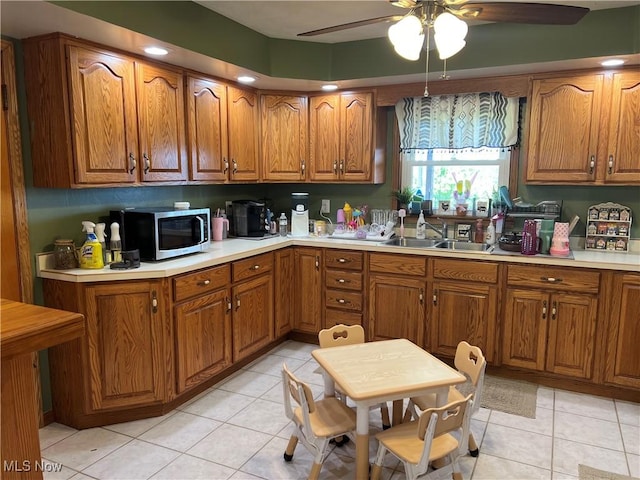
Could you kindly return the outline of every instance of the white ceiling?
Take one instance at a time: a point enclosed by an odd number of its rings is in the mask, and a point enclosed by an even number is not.
[[[259,79],[253,86],[263,89],[318,91],[325,81],[275,78],[209,57],[67,9],[42,0],[0,0],[0,34],[19,39],[58,31],[116,48],[145,55],[141,50],[147,45],[161,45],[169,49],[170,53],[162,61],[230,80],[242,74],[252,74]],[[391,14],[404,10],[391,5],[385,0],[348,0],[344,2],[296,0],[285,1],[201,0],[199,3],[266,35],[276,38],[294,38],[297,33],[342,23]],[[598,58],[486,68],[455,72],[455,78],[465,78],[596,67]],[[388,25],[362,27],[318,37],[311,37],[312,41],[321,41],[335,42],[385,36]],[[347,88],[419,82],[424,81],[424,74],[356,79],[339,82],[340,88]],[[558,0],[554,3],[559,3],[599,8],[610,8],[640,4],[640,1],[615,1],[611,0],[581,1]],[[430,72],[435,79],[439,72]]]
[[[330,43],[385,37],[390,23],[382,23],[354,28],[337,32],[310,37],[296,37],[300,33],[351,22],[390,15],[404,15],[409,10],[392,5],[388,0],[347,0],[343,1],[293,0],[194,0],[199,4],[267,36],[274,38]],[[640,4],[640,1],[596,0],[588,1],[546,0],[496,0],[504,2],[519,2],[550,3],[584,7],[594,9],[616,8]]]

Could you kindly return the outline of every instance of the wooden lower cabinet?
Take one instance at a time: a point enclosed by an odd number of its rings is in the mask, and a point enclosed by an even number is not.
[[[294,271],[294,287],[295,291],[294,308],[294,330],[306,333],[317,334],[323,327],[322,313],[323,309],[322,286],[322,273],[321,269],[323,254],[323,249],[318,248],[296,247],[294,251],[295,266]]]
[[[369,266],[368,341],[383,340],[395,338],[406,338],[420,346],[425,346],[424,341],[427,316],[426,300],[427,274],[427,257],[375,253],[371,253],[369,257]]]
[[[596,294],[599,287],[599,274],[592,271],[581,271],[533,267],[509,266],[508,284],[526,284],[544,286],[544,289],[507,288],[503,338],[503,364],[523,368],[550,372],[571,377],[591,379],[593,375],[598,303]],[[578,290],[594,293],[573,293]]]
[[[169,328],[165,311],[163,280],[111,282],[107,283],[81,284],[45,279],[43,283],[43,290],[47,306],[82,313],[86,319],[86,337],[54,347],[49,350],[53,406],[57,421],[78,428],[107,423],[96,419],[101,413],[143,406],[159,405],[166,400],[166,390],[171,369],[168,363],[171,355],[167,346]]]
[[[619,386],[640,389],[640,350],[637,345],[640,337],[640,317],[638,310],[640,303],[640,275],[632,273],[620,273],[614,275],[612,294],[612,300],[607,337],[604,377],[605,383],[612,384]]]
[[[230,292],[228,287],[205,295],[200,296],[174,307],[174,327],[177,393],[181,393],[190,388],[196,386],[231,365],[232,355]]]
[[[294,252],[293,248],[286,248],[275,252],[275,262],[274,281],[275,287],[274,310],[275,334],[276,338],[282,337],[291,331],[293,326],[294,290],[293,276],[294,274]]]
[[[326,249],[324,253],[324,327],[329,328],[337,324],[356,325],[362,325],[365,307],[364,276],[363,270],[364,262],[364,252]]]

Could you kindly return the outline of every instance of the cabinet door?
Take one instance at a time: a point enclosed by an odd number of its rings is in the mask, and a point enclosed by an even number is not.
[[[341,180],[349,182],[354,181],[369,181],[371,177],[371,170],[373,159],[373,93],[361,93],[345,94],[341,95],[341,149],[339,163],[339,173]]]
[[[433,353],[454,357],[459,342],[464,340],[473,345],[480,347],[488,361],[493,361],[495,330],[495,322],[497,311],[497,287],[493,285],[486,285],[463,282],[454,282],[438,281],[434,285],[432,301],[432,313],[430,317],[431,329],[431,349]]]
[[[306,97],[263,95],[261,99],[261,132],[263,176],[264,180],[298,181],[306,179],[307,155],[308,106]]]
[[[322,290],[322,273],[320,267],[322,263],[322,250],[311,248],[296,248],[294,252],[295,264],[295,277],[294,286],[295,290],[294,329],[300,331],[314,334],[318,334],[323,325],[322,316],[323,305]]]
[[[72,46],[68,47],[70,92],[74,150],[76,182],[80,184],[128,183],[135,182],[138,176],[135,164],[141,165],[138,158],[138,139],[135,97],[134,64],[132,60],[112,54]]]
[[[275,335],[277,338],[285,335],[292,329],[294,289],[294,258],[293,249],[289,248],[275,252]]]
[[[504,325],[503,354],[502,360],[504,364],[528,369],[543,370],[545,365],[545,351],[547,335],[547,327],[550,308],[548,294],[538,290],[526,290],[508,289],[507,292]]]
[[[532,93],[528,143],[526,180],[550,183],[590,182],[596,180],[597,162],[603,162],[605,158],[597,158],[599,125],[603,88],[603,75],[586,75],[582,76],[534,80]]]
[[[638,305],[640,305],[640,275],[630,274],[615,274],[612,292],[614,292],[609,317],[607,340],[605,371],[605,382],[626,387],[640,389],[640,348],[638,348],[638,340],[640,336],[640,317],[638,313]]]
[[[612,99],[606,108],[610,108],[608,139],[608,151],[603,153],[606,157],[606,169],[604,177],[606,183],[627,183],[640,184],[640,136],[638,130],[640,123],[640,72],[625,72],[613,74]]]
[[[231,87],[228,87],[228,133],[230,169],[230,181],[255,181],[259,180],[258,131],[259,120],[257,97],[255,93]]]
[[[233,328],[233,362],[238,361],[257,351],[271,342],[274,338],[273,293],[273,279],[270,273],[239,284],[232,288]]]
[[[551,301],[549,314],[549,334],[546,370],[556,373],[582,378],[591,378],[595,345],[595,332],[597,309],[597,300],[594,296],[557,293],[551,296]]]
[[[138,115],[141,158],[138,164],[142,172],[142,181],[178,181],[187,180],[187,168],[184,117],[184,98],[183,77],[179,72],[141,63],[136,63],[136,72]]]
[[[327,96],[310,97],[310,104],[309,143],[310,147],[309,156],[309,165],[310,181],[338,181],[338,168],[340,156],[340,95],[325,95]]]
[[[227,139],[227,94],[225,85],[207,79],[188,77],[188,130],[190,150],[190,179],[223,182],[227,179],[229,166]]]
[[[99,284],[86,287],[88,364],[91,393],[88,400],[88,410],[96,410],[126,407],[163,401],[165,386],[164,376],[166,371],[163,334],[164,317],[160,282],[126,282],[118,284]]]
[[[210,294],[201,296],[179,305],[174,308],[174,325],[177,391],[179,393],[199,384],[229,366],[232,360],[231,351],[232,340],[231,335],[231,322],[230,293],[226,288]]]
[[[425,295],[426,283],[423,279],[373,274],[370,277],[369,304],[369,341],[405,338],[423,347],[426,320]]]

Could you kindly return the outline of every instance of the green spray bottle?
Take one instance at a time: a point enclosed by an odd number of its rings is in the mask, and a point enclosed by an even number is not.
[[[101,243],[99,242],[95,233],[96,224],[90,221],[82,221],[83,230],[88,235],[80,250],[80,268],[91,269],[99,269],[104,268],[104,263]]]

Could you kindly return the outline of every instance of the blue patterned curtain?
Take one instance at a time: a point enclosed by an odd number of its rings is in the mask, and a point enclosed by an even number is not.
[[[401,150],[426,149],[503,148],[515,146],[518,142],[519,120],[519,99],[505,97],[495,91],[494,93],[478,93],[455,95],[403,98],[396,105],[396,113],[399,125]]]

